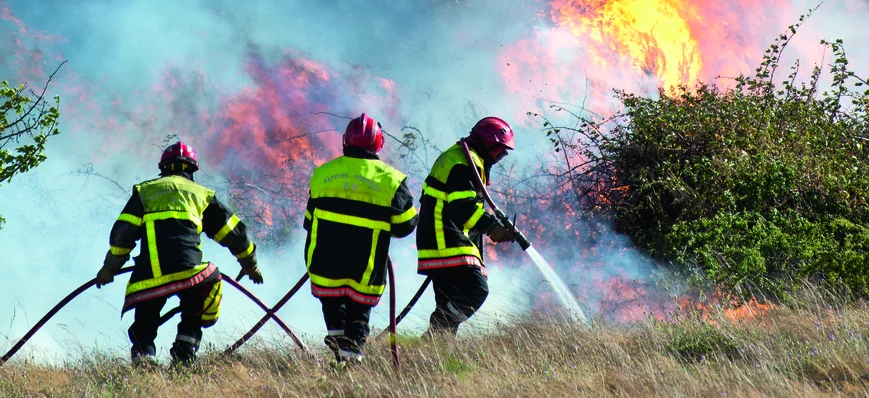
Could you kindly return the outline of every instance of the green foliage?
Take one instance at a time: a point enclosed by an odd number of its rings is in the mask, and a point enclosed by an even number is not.
[[[665,342],[664,351],[686,361],[701,361],[715,355],[733,358],[739,356],[739,342],[736,337],[725,332],[722,328],[714,326],[707,322],[686,322],[677,326],[666,321],[654,324],[661,334]]]
[[[453,355],[444,359],[441,363],[441,367],[444,372],[454,375],[461,380],[466,379],[467,373],[473,370],[473,367],[463,358],[457,355]]]
[[[563,131],[547,130],[557,151],[571,150],[589,162],[581,177],[612,181],[595,188],[618,230],[625,233],[652,256],[671,262],[681,269],[700,269],[729,292],[782,294],[794,285],[795,278],[809,278],[845,288],[860,296],[869,296],[869,260],[866,256],[869,221],[869,159],[864,145],[869,139],[869,90],[859,91],[867,82],[849,70],[843,41],[822,42],[834,57],[826,73],[815,65],[807,82],[798,82],[799,61],[782,80],[777,74],[782,53],[806,16],[769,46],[754,76],[739,76],[729,90],[706,84],[660,90],[657,99],[616,91],[624,107],[623,113],[599,122],[580,117],[579,138],[565,143]],[[822,81],[830,81],[829,89],[821,91]]]
[[[55,96],[53,105],[48,104],[44,97],[48,83],[57,71],[56,69],[41,92],[27,91],[26,85],[12,86],[5,80],[0,83],[0,183],[9,181],[17,174],[26,172],[37,166],[46,159],[45,146],[49,137],[59,134],[58,124],[59,112],[59,96]],[[0,227],[5,220],[0,216]]]
[[[0,106],[0,182],[6,182],[17,174],[25,172],[35,167],[46,159],[45,151],[45,145],[49,137],[60,133],[57,124],[59,116],[59,96],[54,96],[55,104],[47,109],[38,109],[43,100],[41,97],[32,97],[24,93],[25,86],[10,87],[7,81],[3,81],[0,85],[0,97],[4,101]],[[12,142],[18,143],[25,137],[30,138],[32,142],[19,146],[13,150],[5,148]]]

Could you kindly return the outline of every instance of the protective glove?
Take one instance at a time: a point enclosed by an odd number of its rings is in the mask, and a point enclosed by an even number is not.
[[[487,234],[493,242],[498,243],[504,242],[511,241],[515,240],[515,235],[512,231],[499,224],[497,224],[487,231]]]
[[[106,267],[102,267],[98,272],[96,279],[96,286],[98,289],[105,285],[114,282],[114,275],[115,275],[114,271]]]
[[[256,266],[252,267],[243,267],[240,272],[236,278],[236,281],[240,280],[244,275],[248,275],[249,278],[256,284],[263,284],[263,277],[261,273]]]

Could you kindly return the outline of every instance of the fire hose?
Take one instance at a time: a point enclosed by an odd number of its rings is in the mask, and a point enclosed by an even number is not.
[[[224,351],[225,355],[233,352],[246,342],[267,322],[269,318],[275,319],[279,324],[283,323],[277,317],[276,312],[286,304],[292,296],[296,294],[309,278],[307,271],[292,288],[270,309],[263,308],[266,313],[250,330],[231,346]],[[400,365],[397,346],[397,339],[395,335],[396,326],[395,313],[395,293],[394,268],[390,257],[388,257],[387,269],[388,273],[390,293],[389,303],[390,317],[390,324],[388,330],[391,336],[390,341],[390,347],[393,359],[394,366],[398,369]]]
[[[223,354],[230,354],[236,350],[247,341],[271,318],[273,318],[278,310],[301,288],[308,279],[308,273],[306,272],[299,280],[293,288],[289,291],[270,309],[266,309],[266,314],[244,335],[232,345],[225,350]],[[278,318],[274,318],[277,322]]]
[[[258,305],[261,309],[267,313],[267,316],[271,317],[294,341],[305,353],[314,358],[314,355],[286,324],[260,300],[251,293],[238,284],[238,282],[227,277],[232,285],[238,288],[244,294]],[[239,280],[240,278],[242,275],[239,275]],[[301,283],[297,284],[301,286]]]
[[[390,294],[389,299],[390,322],[389,326],[390,340],[390,347],[393,359],[393,363],[396,370],[400,368],[400,363],[398,354],[396,330],[397,323],[395,318],[396,300],[395,276],[393,264],[390,256],[387,257],[388,263],[388,268],[387,269],[388,273]]]
[[[494,202],[488,193],[476,168],[472,158],[465,138],[461,138],[459,141],[469,166],[473,172],[475,185],[491,208],[496,216],[503,226],[514,234],[515,240],[520,246],[524,252],[532,245],[526,236],[516,229],[515,221],[511,221],[508,217]]]
[[[80,286],[61,300],[45,315],[5,354],[0,359],[0,367],[4,364],[22,348],[30,338],[58,312],[67,304],[83,292],[96,284],[96,277]],[[268,313],[268,307],[252,293],[237,282],[225,274],[221,273],[222,279],[225,280],[253,301],[261,308]],[[288,327],[274,314],[270,315],[275,319],[285,332],[289,334],[300,348],[310,354],[310,352],[292,330]],[[181,308],[177,307],[162,315],[160,321],[161,325],[170,319],[170,318],[179,312]],[[119,270],[116,275],[127,273],[133,270],[134,267],[127,267]]]
[[[411,310],[420,298],[430,283],[432,278],[427,277],[415,294],[404,308],[397,317],[392,314],[391,313],[391,317],[396,326],[402,321]],[[379,333],[374,339],[378,339],[387,331],[385,330]]]

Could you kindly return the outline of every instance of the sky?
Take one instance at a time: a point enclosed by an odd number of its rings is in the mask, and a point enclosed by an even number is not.
[[[62,134],[48,142],[48,161],[0,188],[0,212],[8,221],[0,233],[0,248],[7,258],[0,294],[0,351],[5,351],[63,296],[95,275],[106,252],[108,232],[136,182],[156,177],[156,163],[169,135],[180,137],[198,150],[206,181],[219,185],[227,178],[265,185],[263,174],[276,175],[281,186],[304,187],[312,167],[340,154],[340,133],[349,118],[366,111],[398,137],[408,125],[420,130],[436,147],[444,150],[483,116],[500,116],[515,126],[517,149],[503,167],[532,169],[544,164],[551,152],[538,120],[526,112],[546,112],[550,103],[581,105],[601,114],[615,108],[610,92],[615,88],[653,94],[656,86],[698,80],[726,85],[728,80],[715,77],[751,72],[772,39],[818,3],[799,0],[740,1],[612,0],[583,1],[539,0],[407,0],[239,1],[83,0],[75,2],[15,0],[0,2],[0,46],[6,55],[0,62],[0,78],[39,87],[62,60],[66,62],[52,81],[50,93],[61,95]],[[128,348],[126,332],[133,315],[119,318],[126,276],[120,276],[112,286],[87,291],[47,324],[18,356],[55,362],[95,351],[124,354]],[[613,280],[646,283],[653,268],[627,239],[605,229],[602,241],[539,246],[591,313],[605,316],[603,298],[626,295]],[[512,319],[533,309],[552,292],[518,251],[509,251],[492,264],[489,300],[463,333],[491,330],[495,321]],[[867,42],[866,32],[856,28],[869,14],[867,1],[826,1],[795,37],[785,58],[807,65],[824,59],[820,39],[843,38],[858,74],[868,57],[858,52]],[[266,284],[246,286],[270,306],[303,275],[302,234],[258,253]],[[261,317],[259,309],[228,287],[219,324],[205,332],[204,344],[222,349]],[[324,327],[318,304],[306,287],[278,314],[313,346],[320,346]],[[392,241],[401,307],[424,279],[415,273],[414,237]],[[269,216],[299,226],[300,190],[287,189],[267,200],[273,210],[283,203],[289,212],[272,211]],[[400,328],[407,333],[421,333],[434,304],[430,290]],[[228,251],[205,239],[205,256],[232,277],[239,269]],[[159,355],[164,358],[174,336],[174,321],[160,329]],[[388,140],[384,160],[409,167],[395,140]],[[388,320],[386,300],[373,313],[373,327],[382,329]],[[420,191],[425,166],[417,164],[410,181],[414,194]],[[287,342],[275,326],[269,324],[261,333],[266,340]],[[591,249],[605,259],[591,268],[582,257]],[[661,300],[666,294],[648,292],[647,299]]]

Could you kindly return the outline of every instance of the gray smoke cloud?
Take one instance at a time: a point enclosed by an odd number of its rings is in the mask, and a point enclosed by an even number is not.
[[[198,119],[202,110],[221,106],[222,102],[257,84],[249,69],[252,53],[268,65],[277,65],[288,52],[328,68],[338,94],[330,111],[344,116],[368,110],[396,135],[405,124],[418,128],[442,150],[464,135],[479,117],[501,114],[517,128],[517,149],[505,167],[535,169],[551,150],[536,121],[525,117],[525,111],[538,111],[552,101],[580,104],[586,96],[585,74],[552,77],[552,84],[566,82],[555,90],[533,85],[505,88],[505,69],[515,67],[516,77],[534,72],[511,50],[519,40],[546,41],[563,34],[537,13],[547,7],[541,1],[362,1],[170,1],[140,0],[121,2],[86,0],[76,2],[15,0],[8,3],[9,9],[31,31],[44,31],[64,38],[50,45],[31,38],[21,46],[59,56],[41,58],[41,69],[51,71],[60,58],[70,61],[58,75],[54,86],[62,98],[63,134],[49,142],[49,160],[35,170],[0,187],[0,213],[9,221],[0,232],[0,248],[5,258],[0,291],[0,351],[7,349],[63,296],[96,274],[106,250],[108,233],[134,183],[156,176],[156,162],[166,134],[201,139],[196,129],[206,129],[211,121]],[[126,276],[119,276],[114,284],[85,292],[45,326],[18,356],[54,362],[97,350],[123,354],[128,348],[126,333],[133,314],[119,318]],[[597,242],[563,243],[548,252],[541,249],[593,314],[604,316],[599,307],[620,294],[597,282],[618,276],[640,281],[652,272],[652,265],[623,237],[604,230]],[[489,300],[463,333],[486,331],[496,322],[524,315],[551,291],[518,250],[509,250],[491,267]],[[838,4],[825,4],[794,41],[795,55],[818,56],[818,39],[841,37],[854,49],[866,42],[865,33],[853,28],[867,16],[867,2],[851,0]],[[266,283],[260,286],[246,285],[269,306],[276,302],[303,273],[302,239],[294,238],[281,248],[259,254]],[[259,309],[227,285],[220,322],[205,332],[204,343],[220,349],[238,337],[263,315]],[[319,304],[305,288],[278,313],[313,346],[319,346],[324,329]],[[413,236],[393,242],[392,255],[396,263],[399,310],[424,279],[415,273],[416,257]],[[631,70],[614,70],[607,87],[590,87],[598,98],[614,87],[648,89],[641,76]],[[424,329],[434,304],[430,289],[400,328],[413,334]],[[366,88],[349,87],[355,74],[365,75],[368,82],[393,81],[397,100],[368,94]],[[229,276],[238,272],[237,262],[226,250],[206,239],[202,250]],[[792,20],[769,18],[779,24],[758,29],[768,35],[755,38],[762,48]],[[157,344],[163,358],[174,337],[174,320],[161,328]],[[215,182],[231,172],[205,157],[202,164]],[[375,329],[388,324],[387,297],[372,313]],[[20,62],[0,62],[0,76],[19,76]],[[265,340],[287,341],[271,323],[260,334]],[[327,118],[323,125],[308,126],[311,130],[343,128],[343,119]],[[582,46],[560,55],[572,64],[582,63]],[[786,10],[808,9],[814,3],[794,0]],[[100,176],[74,173],[88,163]],[[326,145],[337,143],[335,131],[325,133]],[[589,250],[595,252],[595,264],[584,264]],[[418,195],[421,175],[411,189]],[[165,311],[178,302],[171,299]],[[393,151],[392,163],[400,162]]]

